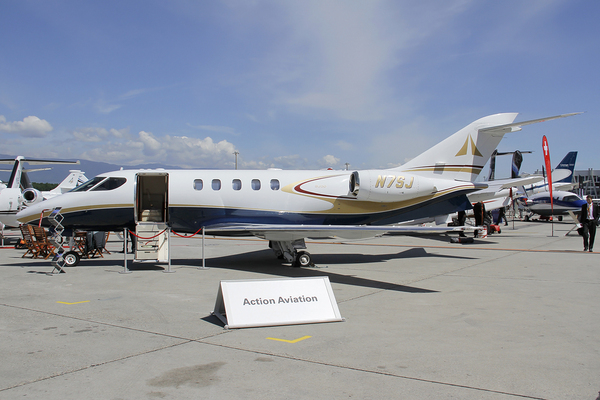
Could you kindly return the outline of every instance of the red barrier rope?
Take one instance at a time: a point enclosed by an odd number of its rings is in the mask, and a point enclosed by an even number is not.
[[[134,236],[139,239],[146,240],[154,239],[155,238],[159,236],[164,233],[167,229],[165,229],[154,236],[146,238],[147,237],[142,237],[138,235],[132,231],[128,229],[128,232]]]
[[[171,232],[180,237],[185,238],[190,238],[194,236],[200,232],[201,230],[202,232],[202,228],[200,228],[194,233],[188,236],[180,234],[172,230]]]

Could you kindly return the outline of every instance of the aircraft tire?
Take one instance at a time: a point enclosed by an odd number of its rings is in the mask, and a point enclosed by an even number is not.
[[[296,258],[294,263],[294,267],[306,267],[311,265],[312,263],[311,257],[309,253],[305,251],[301,251],[297,253]]]
[[[65,262],[65,266],[72,267],[77,266],[80,261],[80,257],[79,254],[73,251],[68,251],[70,252],[66,252],[63,256],[63,258]]]

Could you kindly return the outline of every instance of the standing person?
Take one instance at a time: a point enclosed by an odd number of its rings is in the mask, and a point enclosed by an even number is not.
[[[599,213],[598,206],[593,204],[592,198],[589,194],[586,198],[587,203],[582,206],[580,219],[583,227],[583,235],[584,251],[593,252],[593,248],[596,230],[596,226],[599,217]]]
[[[486,212],[484,204],[480,201],[481,202],[476,203],[473,205],[473,209],[475,221],[475,225],[478,226],[482,226],[484,222],[484,217]],[[475,230],[474,235],[476,238],[478,234],[478,230]]]
[[[498,210],[497,224],[499,225],[503,222],[501,221],[504,220],[504,224],[505,226],[509,224],[508,223],[505,213],[505,207],[500,207]]]
[[[464,226],[466,221],[466,211],[462,210],[464,211],[458,211],[457,222],[458,226]],[[465,235],[463,231],[462,231],[458,233],[460,237],[465,237]]]

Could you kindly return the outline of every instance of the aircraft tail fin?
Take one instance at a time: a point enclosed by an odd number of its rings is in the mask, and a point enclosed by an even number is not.
[[[71,190],[83,183],[84,183],[88,180],[85,175],[81,170],[69,170],[70,174],[58,185],[50,191],[52,193],[61,194]]]
[[[23,163],[26,162],[31,165],[56,164],[79,164],[79,161],[44,160],[27,158],[22,156],[18,156],[14,159],[0,159],[0,164],[13,164],[13,168],[8,182],[7,183],[7,187],[12,188],[19,188],[24,189],[33,187],[32,186],[31,182],[26,173],[27,172],[46,170],[50,168],[34,169],[24,169]]]
[[[552,181],[555,183],[569,183],[572,181],[572,177],[577,157],[578,152],[576,151],[569,152],[552,172]]]
[[[511,166],[511,178],[515,179],[519,177],[520,169],[523,159],[522,152],[518,150],[516,150],[513,154]]]
[[[517,113],[502,113],[485,117],[473,122],[436,145],[403,165],[394,169],[421,174],[433,175],[440,178],[474,182],[505,134],[511,132],[520,131],[522,126],[575,115],[580,113],[561,114],[557,116],[514,123]]]
[[[417,173],[428,173],[440,178],[452,179],[464,181],[474,181],[492,155],[505,133],[517,130],[512,124],[518,113],[505,113],[484,117],[472,123],[400,167],[402,170]]]
[[[495,173],[496,157],[499,156],[512,154],[511,173],[511,179],[515,179],[520,177],[520,168],[522,164],[523,158],[523,153],[531,153],[531,151],[522,151],[518,150],[509,152],[499,152],[495,149],[491,156],[490,160],[489,169],[490,169],[487,181],[493,181],[495,178]]]
[[[7,188],[20,188],[20,184],[27,182],[22,182],[23,168],[22,162],[24,158],[20,156],[12,160],[6,160],[12,162],[13,162],[13,168],[8,182],[7,183]]]

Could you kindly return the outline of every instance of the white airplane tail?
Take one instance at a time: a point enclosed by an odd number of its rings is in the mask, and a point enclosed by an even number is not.
[[[519,113],[502,113],[484,117],[472,123],[405,164],[395,169],[420,174],[433,175],[433,177],[473,182],[477,177],[506,133],[521,130],[521,126],[575,115],[580,113],[563,114],[551,117],[515,123],[513,121]]]
[[[432,174],[436,177],[464,181],[474,181],[492,155],[505,133],[512,131],[513,127],[511,125],[518,113],[505,113],[484,117],[472,123],[400,167],[404,171]]]
[[[69,191],[73,189],[81,184],[86,182],[88,180],[85,175],[81,170],[69,170],[70,173],[62,182],[48,193],[55,195],[64,193]]]

